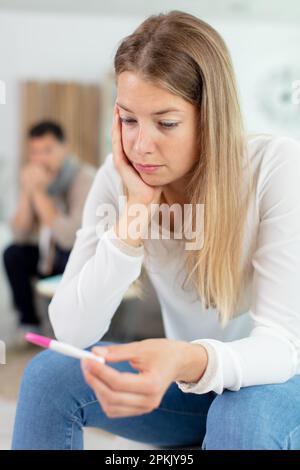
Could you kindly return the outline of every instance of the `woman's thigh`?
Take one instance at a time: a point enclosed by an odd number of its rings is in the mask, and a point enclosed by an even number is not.
[[[78,360],[48,350],[37,355],[26,368],[22,382],[15,424],[13,446],[16,448],[48,448],[82,448],[82,427],[96,427],[126,438],[160,447],[201,446],[205,433],[207,412],[215,396],[214,392],[201,395],[182,392],[174,381],[169,387],[165,393],[158,408],[149,413],[142,415],[117,418],[106,416],[92,389],[85,382]],[[122,371],[138,373],[126,360],[118,363],[111,363],[110,366]],[[102,341],[96,345],[112,344],[112,342]]]
[[[296,375],[285,383],[251,386],[242,388],[238,391],[225,390],[222,394],[217,396],[211,405],[207,417],[207,430],[202,448],[209,449],[227,450],[231,449],[240,450],[273,449],[292,450],[300,449],[300,375]]]

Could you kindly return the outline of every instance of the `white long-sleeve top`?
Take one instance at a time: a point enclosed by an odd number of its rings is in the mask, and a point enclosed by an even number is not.
[[[208,364],[205,373],[197,383],[176,382],[182,391],[196,393],[214,391],[219,394],[225,389],[235,390],[252,385],[284,382],[300,372],[300,143],[292,138],[266,135],[258,135],[247,138],[251,166],[255,179],[255,190],[248,210],[247,227],[243,250],[243,260],[249,274],[245,291],[241,292],[239,305],[233,318],[225,328],[221,327],[216,309],[203,309],[201,302],[193,290],[182,290],[182,283],[185,277],[183,252],[184,240],[147,239],[142,247],[131,247],[117,238],[113,229],[101,224],[98,209],[103,203],[113,204],[119,216],[122,212],[119,197],[123,195],[121,178],[114,166],[112,154],[107,155],[105,161],[98,171],[85,204],[81,228],[77,231],[76,240],[60,284],[49,306],[49,315],[56,337],[60,340],[84,348],[100,340],[107,331],[114,314],[129,286],[140,274],[143,263],[158,296],[161,308],[166,337],[202,344],[208,352]]]

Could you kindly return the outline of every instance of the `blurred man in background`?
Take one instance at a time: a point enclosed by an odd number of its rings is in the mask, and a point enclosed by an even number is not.
[[[96,169],[90,165],[80,163],[74,156],[70,155],[64,132],[60,125],[51,121],[39,122],[28,131],[28,160],[21,172],[19,201],[15,214],[11,221],[11,226],[15,241],[4,251],[4,264],[12,292],[13,302],[19,314],[19,330],[17,336],[22,337],[27,330],[39,332],[41,321],[36,311],[32,286],[32,277],[40,278],[63,273],[71,250],[75,240],[76,232],[80,226],[84,204],[95,175]]]

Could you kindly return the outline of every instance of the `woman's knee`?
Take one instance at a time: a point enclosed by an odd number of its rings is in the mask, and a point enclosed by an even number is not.
[[[202,446],[206,449],[274,449],[278,448],[279,443],[284,437],[280,431],[282,424],[281,415],[274,413],[283,405],[282,389],[275,385],[265,385],[263,386],[257,386],[245,387],[237,391],[232,391],[226,390],[215,398],[208,410],[205,440]]]
[[[21,385],[27,387],[32,390],[32,393],[40,392],[41,390],[49,388],[49,386],[54,386],[59,384],[59,376],[62,383],[63,379],[62,370],[63,361],[64,363],[62,356],[50,350],[46,350],[39,353],[32,358],[24,369]]]
[[[51,350],[46,350],[39,353],[31,359],[25,368],[22,380],[22,386],[30,389],[34,393],[44,393],[48,390],[48,393],[57,392],[65,390],[69,390],[72,385],[74,387],[84,380],[80,365],[80,361],[78,359],[60,354]],[[103,341],[96,344],[98,346],[102,346],[106,344],[112,344],[112,342],[107,342]],[[92,346],[88,348],[88,350],[92,349]]]
[[[34,407],[38,403],[48,403],[49,407],[60,407],[68,413],[72,413],[77,408],[81,401],[89,400],[94,398],[94,393],[84,379],[79,360],[50,350],[46,350],[37,354],[27,365],[24,371],[21,384],[19,400],[23,402],[32,403]],[[96,344],[102,346],[112,344],[112,342],[102,341]],[[126,368],[124,363],[121,369],[131,369],[129,364]],[[86,349],[91,349],[92,347]]]
[[[58,408],[61,407],[64,411],[68,409],[74,399],[72,391],[84,382],[78,359],[74,359],[57,353],[50,350],[46,350],[38,354],[29,362],[24,371],[21,384],[19,399],[29,407],[31,402],[33,406],[41,405],[46,404],[49,411],[52,407]]]

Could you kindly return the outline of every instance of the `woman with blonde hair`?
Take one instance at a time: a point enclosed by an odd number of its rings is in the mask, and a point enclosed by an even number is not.
[[[106,364],[73,359],[48,351],[38,354],[26,368],[21,385],[13,438],[13,449],[79,449],[83,447],[82,427],[87,426],[100,428],[126,438],[160,447],[195,446],[204,449],[300,449],[300,299],[298,283],[300,276],[300,144],[292,138],[268,135],[247,135],[244,130],[231,58],[223,39],[210,25],[192,15],[178,11],[149,16],[131,35],[120,42],[114,58],[117,92],[112,130],[113,149],[99,170],[85,205],[82,224],[60,285],[49,307],[50,319],[58,339],[105,356]],[[128,287],[139,278],[143,265],[159,297],[166,337],[121,344],[99,341],[108,330],[112,318]],[[116,209],[117,216],[110,225],[103,217],[103,207]],[[168,213],[168,224],[161,206],[178,209]],[[200,236],[202,243],[191,243]]]

